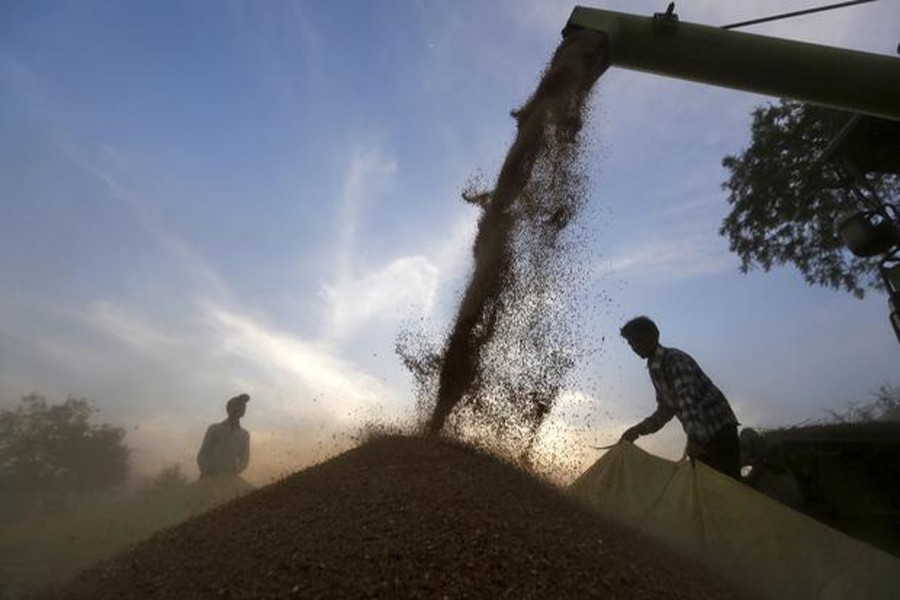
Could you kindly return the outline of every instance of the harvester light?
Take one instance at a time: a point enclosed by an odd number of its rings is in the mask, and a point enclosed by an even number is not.
[[[871,210],[846,214],[836,220],[836,230],[853,254],[860,257],[870,257],[886,253],[900,243],[900,236],[893,221],[880,211]]]

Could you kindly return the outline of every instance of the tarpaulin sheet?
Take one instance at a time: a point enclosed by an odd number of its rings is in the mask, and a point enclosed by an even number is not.
[[[675,463],[649,454],[631,443],[623,442],[611,449],[571,485],[570,492],[579,500],[610,518],[631,525],[679,552],[699,559],[727,577],[741,582],[766,598],[833,600],[900,598],[900,559],[846,535],[800,513],[700,463],[688,461]]]

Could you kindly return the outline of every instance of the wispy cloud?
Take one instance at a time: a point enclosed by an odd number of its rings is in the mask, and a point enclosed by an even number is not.
[[[88,319],[97,328],[136,349],[159,353],[163,353],[183,344],[184,340],[171,334],[162,332],[158,327],[151,326],[148,322],[109,302],[101,301],[93,304],[89,307]]]
[[[248,316],[209,302],[202,305],[205,315],[214,330],[215,348],[218,352],[236,357],[254,366],[271,379],[274,385],[299,387],[308,393],[322,396],[325,400],[322,406],[331,407],[331,416],[339,421],[346,421],[348,415],[376,407],[382,407],[396,402],[397,394],[378,379],[325,347],[288,334]]]
[[[164,317],[153,316],[137,308],[105,301],[92,304],[79,318],[102,336],[83,334],[70,339],[50,336],[33,343],[45,363],[64,375],[68,391],[87,394],[103,408],[103,418],[129,425],[129,442],[137,449],[136,464],[141,471],[153,470],[164,462],[181,462],[192,469],[193,453],[207,423],[222,418],[224,398],[244,390],[255,398],[248,426],[254,435],[254,465],[250,477],[257,482],[272,473],[300,466],[347,443],[346,435],[370,420],[400,419],[408,410],[407,396],[362,366],[342,356],[338,350],[269,324],[263,316],[209,299],[187,303],[179,326]]]
[[[337,220],[336,276],[339,284],[353,276],[354,260],[356,254],[360,221],[360,212],[364,206],[371,202],[378,193],[386,178],[397,172],[397,162],[392,158],[388,157],[377,147],[367,148],[355,147],[351,153],[344,178],[344,185],[340,196]]]
[[[733,261],[725,249],[714,244],[715,239],[705,235],[698,235],[678,240],[655,240],[626,249],[621,253],[602,262],[597,269],[597,276],[613,275],[631,280],[662,282],[667,283],[716,274],[731,268]]]
[[[347,277],[336,284],[323,286],[322,295],[327,304],[330,317],[330,327],[327,338],[334,341],[346,339],[367,325],[382,319],[401,319],[410,316],[410,312],[423,316],[432,315],[440,287],[460,277],[468,263],[468,251],[474,234],[475,216],[467,216],[459,219],[446,236],[434,236],[440,240],[435,246],[425,248],[421,254],[401,256],[393,259],[387,264],[359,274],[354,278]]]
[[[333,338],[342,339],[373,319],[404,307],[419,305],[427,314],[433,304],[437,289],[439,273],[438,268],[422,255],[397,258],[384,267],[354,280],[346,280],[338,287],[324,286],[323,297],[330,306],[332,324],[330,333]]]
[[[176,318],[141,307],[129,307],[113,300],[96,301],[87,308],[87,320],[91,326],[143,355],[180,363],[198,361],[210,372],[228,371],[231,384],[266,389],[287,396],[320,397],[334,420],[346,420],[348,414],[397,403],[400,395],[362,368],[343,358],[332,342],[351,336],[367,324],[386,317],[403,318],[400,311],[416,304],[425,315],[432,309],[441,279],[459,273],[474,229],[474,219],[461,219],[439,243],[420,254],[395,257],[382,266],[369,267],[359,230],[360,212],[377,199],[377,195],[397,169],[396,162],[377,149],[352,151],[338,209],[335,284],[324,284],[323,298],[331,321],[324,342],[311,341],[268,322],[266,316],[243,309],[212,265],[186,241],[169,232],[144,200],[121,184],[113,170],[128,163],[111,149],[99,148],[92,152],[80,147],[65,146],[66,153],[102,182],[115,200],[126,206],[162,249],[176,256],[197,284],[181,292],[187,309]],[[218,359],[237,360],[227,365]]]
[[[44,360],[63,367],[69,373],[84,377],[101,375],[110,365],[109,360],[97,352],[87,344],[75,341],[53,338],[41,338],[33,341],[34,346]],[[41,392],[45,392],[42,387]]]
[[[328,318],[324,339],[334,343],[347,339],[366,325],[385,318],[399,319],[408,316],[410,309],[426,316],[432,311],[440,285],[459,275],[474,233],[475,215],[463,216],[448,230],[441,225],[441,234],[432,237],[439,241],[419,253],[395,256],[380,264],[373,264],[366,250],[367,241],[372,232],[366,233],[361,214],[379,200],[379,196],[398,170],[397,162],[375,146],[363,149],[359,145],[350,155],[338,204],[334,278],[323,284],[321,296],[326,303]]]
[[[126,159],[112,148],[105,145],[97,145],[91,149],[69,143],[60,142],[59,147],[73,162],[98,179],[105,185],[112,199],[118,202],[129,210],[143,230],[147,232],[160,248],[169,253],[177,259],[176,263],[187,269],[198,281],[205,293],[227,298],[231,295],[228,286],[204,256],[194,249],[189,242],[171,232],[162,218],[152,210],[151,204],[121,183],[115,173],[116,167],[120,168],[127,163]]]
[[[203,423],[217,417],[215,398],[224,398],[235,390],[246,390],[257,398],[255,431],[266,430],[267,447],[283,453],[298,445],[290,441],[298,422],[319,424],[318,436],[359,426],[367,419],[400,413],[405,396],[342,354],[335,346],[311,340],[271,322],[266,314],[247,310],[208,260],[188,241],[171,232],[150,202],[123,182],[133,167],[114,148],[97,145],[90,147],[68,143],[59,145],[68,158],[101,183],[112,200],[124,206],[159,249],[174,259],[168,262],[184,272],[190,285],[172,291],[172,304],[163,308],[110,296],[89,303],[83,310],[68,310],[69,321],[90,327],[69,339],[51,335],[36,341],[36,348],[66,380],[66,385],[89,390],[92,397],[128,398],[128,405],[118,404],[116,418],[141,423],[134,436],[146,461],[189,454]],[[390,260],[386,266],[367,271],[355,266],[365,248],[358,244],[359,215],[397,167],[394,161],[373,150],[353,153],[340,199],[337,258],[338,283],[326,296],[327,311],[336,315],[337,330],[349,335],[369,321],[417,299],[432,305],[446,249],[446,239],[427,256],[403,256]],[[257,464],[269,461],[262,453]]]

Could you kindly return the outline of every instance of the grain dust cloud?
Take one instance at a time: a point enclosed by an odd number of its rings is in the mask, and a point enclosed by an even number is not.
[[[579,357],[572,290],[580,272],[571,259],[578,242],[572,227],[586,201],[587,180],[582,168],[582,127],[588,113],[590,90],[607,66],[602,33],[581,32],[567,36],[557,49],[531,98],[512,113],[518,130],[493,186],[467,185],[462,197],[482,211],[473,248],[473,267],[454,320],[443,342],[429,348],[432,337],[403,332],[397,350],[419,386],[419,418],[430,437],[392,437],[376,427],[361,430],[358,449],[250,494],[215,512],[208,509],[249,492],[239,488],[214,494],[203,481],[167,493],[102,506],[97,517],[50,521],[43,529],[22,529],[19,537],[0,538],[0,546],[19,558],[8,566],[17,576],[8,594],[43,592],[47,598],[187,597],[280,597],[288,594],[315,595],[334,590],[357,596],[403,589],[423,596],[437,590],[507,589],[507,582],[472,577],[472,569],[446,557],[486,566],[480,572],[488,577],[497,554],[496,539],[530,539],[542,549],[551,537],[537,517],[527,521],[535,532],[505,531],[511,498],[537,497],[535,510],[552,511],[561,498],[493,457],[434,436],[474,431],[525,457]],[[525,568],[536,549],[508,547],[502,554],[513,559],[502,569],[517,574],[523,589],[563,589],[557,580]],[[557,535],[561,541],[576,531],[586,531],[581,513]],[[473,550],[468,532],[486,527],[482,546]],[[497,514],[483,527],[485,501],[496,506]],[[249,537],[238,545],[230,542],[242,522]],[[356,578],[346,578],[347,557],[354,557]],[[435,533],[427,545],[409,541],[422,538],[422,530]],[[472,509],[458,503],[457,497],[472,498]],[[392,471],[403,477],[395,481],[386,477],[385,466]],[[445,474],[473,470],[471,474],[455,479]],[[445,566],[431,574],[425,564]],[[144,539],[136,549],[112,558]],[[96,552],[79,551],[89,542]],[[349,523],[345,533],[334,523]],[[163,527],[169,533],[149,537]],[[622,570],[634,561],[622,559]],[[433,525],[453,522],[455,528]],[[364,523],[353,521],[358,511]],[[483,471],[484,482],[473,474]]]

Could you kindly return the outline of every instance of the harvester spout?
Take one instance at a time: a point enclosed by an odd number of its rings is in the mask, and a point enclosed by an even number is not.
[[[900,58],[751,34],[680,21],[671,9],[652,18],[578,6],[573,10],[563,35],[580,27],[603,32],[608,39],[610,65],[778,97],[789,98],[900,121]]]

